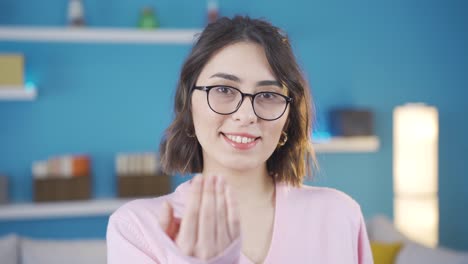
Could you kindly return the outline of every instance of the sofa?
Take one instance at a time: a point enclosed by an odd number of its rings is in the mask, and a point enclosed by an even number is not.
[[[78,264],[106,264],[106,244],[104,240],[50,240],[32,239],[11,234],[0,238],[0,263],[5,264],[53,264],[57,263]]]
[[[6,236],[0,237],[0,262],[3,264],[56,264],[54,263],[80,264],[84,263],[91,264],[102,264],[106,263],[106,245],[104,240],[46,240],[26,238],[12,234]],[[411,241],[400,233],[393,225],[390,219],[384,216],[376,216],[366,221],[367,228],[371,242],[377,242],[384,244],[393,245],[397,243],[401,244],[393,262],[397,264],[468,264],[468,253],[464,253],[442,248],[428,248]]]
[[[366,226],[371,244],[376,243],[376,242],[385,245],[401,245],[395,256],[393,263],[398,264],[468,264],[468,252],[459,252],[441,247],[435,248],[430,248],[412,241],[397,230],[390,219],[383,215],[377,215],[370,219],[366,220]],[[375,256],[375,252],[373,248],[374,258]]]

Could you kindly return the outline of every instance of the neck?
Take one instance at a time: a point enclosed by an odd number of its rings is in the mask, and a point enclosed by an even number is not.
[[[268,175],[266,166],[262,166],[251,170],[241,171],[234,170],[227,168],[209,168],[205,167],[203,174],[204,177],[211,175],[215,175],[219,177],[223,177],[226,181],[229,187],[232,188],[234,194],[241,208],[263,206],[270,204],[273,200],[274,190],[274,182],[271,176]]]

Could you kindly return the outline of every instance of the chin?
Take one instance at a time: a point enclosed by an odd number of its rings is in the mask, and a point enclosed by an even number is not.
[[[238,171],[246,171],[255,169],[261,166],[266,163],[259,160],[250,158],[246,156],[239,158],[225,159],[221,161],[218,162],[222,166],[231,170]]]

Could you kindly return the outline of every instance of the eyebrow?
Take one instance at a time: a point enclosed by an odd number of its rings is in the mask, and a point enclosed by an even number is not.
[[[241,83],[241,79],[235,75],[224,73],[219,72],[212,75],[210,78],[212,78],[216,77],[221,78],[239,83]],[[257,82],[256,86],[276,86],[282,89],[283,87],[279,81],[273,80],[264,80]]]

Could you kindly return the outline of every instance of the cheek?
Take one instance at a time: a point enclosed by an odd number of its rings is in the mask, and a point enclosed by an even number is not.
[[[213,112],[209,107],[206,101],[206,97],[194,94],[192,97],[192,116],[194,124],[195,131],[199,139],[209,135],[211,133],[216,132],[217,126],[221,123],[220,118],[221,116]]]
[[[269,133],[269,138],[274,142],[278,142],[281,136],[281,134],[283,130],[283,123],[279,123],[281,124],[276,124],[268,129]]]
[[[204,119],[208,113],[209,107],[206,101],[206,98],[202,96],[202,95],[198,93],[194,93],[192,96],[191,102],[192,108],[192,117],[195,125]]]
[[[268,138],[268,142],[276,147],[276,145],[278,142],[281,136],[282,132],[285,128],[284,127],[287,119],[286,116],[274,121],[269,121],[265,123],[262,129],[267,137]]]
[[[286,122],[288,118],[288,112],[287,112],[278,120],[277,121],[279,122],[272,123],[270,127],[268,129],[271,140],[277,143],[280,139],[283,131],[286,129],[285,126]]]
[[[285,132],[287,128],[285,126],[289,118],[289,106],[286,111],[281,118],[277,120],[278,122],[274,124],[275,126],[273,129],[277,134],[279,138],[284,130]]]

